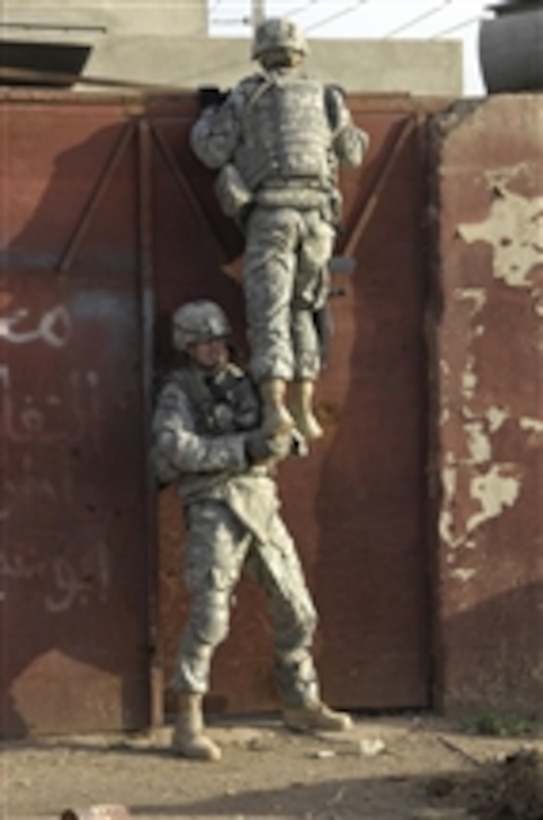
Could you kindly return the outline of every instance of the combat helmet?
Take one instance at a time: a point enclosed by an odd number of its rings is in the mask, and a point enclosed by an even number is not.
[[[255,31],[252,47],[251,58],[258,59],[267,52],[282,50],[297,52],[305,56],[309,53],[309,48],[304,34],[297,24],[285,18],[269,18],[258,25]]]
[[[180,351],[187,351],[190,346],[194,344],[216,338],[226,337],[231,334],[231,326],[224,312],[216,303],[206,300],[199,300],[186,303],[175,311],[172,322],[173,326],[172,332],[174,348]]]

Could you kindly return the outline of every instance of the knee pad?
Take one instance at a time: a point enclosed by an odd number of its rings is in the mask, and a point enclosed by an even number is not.
[[[197,605],[193,608],[192,617],[194,631],[199,641],[215,647],[226,638],[229,630],[230,616],[230,606],[228,593],[217,590],[213,590],[201,598]]]

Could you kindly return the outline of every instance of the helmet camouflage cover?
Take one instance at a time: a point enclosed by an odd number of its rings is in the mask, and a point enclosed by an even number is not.
[[[173,315],[173,345],[177,350],[186,351],[191,345],[217,338],[225,337],[231,335],[231,327],[224,312],[216,303],[205,300],[200,300],[187,303],[178,308]]]
[[[251,55],[252,59],[257,59],[267,52],[283,49],[298,52],[304,55],[309,53],[307,41],[301,29],[293,22],[284,18],[270,18],[259,24],[255,31]]]

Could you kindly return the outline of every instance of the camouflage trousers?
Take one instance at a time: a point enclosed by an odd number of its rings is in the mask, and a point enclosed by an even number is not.
[[[329,283],[328,262],[332,253],[335,236],[334,228],[323,218],[320,209],[299,210],[294,208],[276,208],[256,206],[247,221],[243,277],[249,340],[251,352],[250,371],[257,382],[278,378],[286,381],[317,378],[321,365],[320,343],[314,313],[325,304]]]
[[[184,545],[186,582],[190,597],[189,616],[181,638],[173,686],[177,691],[203,693],[208,692],[211,661],[215,650],[229,632],[230,610],[235,586],[243,571],[250,574],[264,587],[273,635],[276,679],[282,703],[291,706],[301,705],[319,698],[319,686],[310,648],[317,620],[316,612],[305,582],[295,545],[279,515],[275,513],[268,522],[269,539],[263,544],[237,517],[223,501],[207,500],[192,504],[187,511],[189,535]]]

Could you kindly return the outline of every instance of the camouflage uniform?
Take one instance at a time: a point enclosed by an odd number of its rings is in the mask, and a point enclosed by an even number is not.
[[[160,394],[153,421],[153,458],[158,476],[165,482],[175,481],[183,503],[188,536],[184,545],[187,587],[191,597],[190,614],[182,637],[176,665],[175,688],[181,692],[205,693],[208,689],[211,662],[214,651],[228,633],[232,592],[242,572],[252,573],[265,589],[273,632],[278,685],[283,703],[296,706],[319,698],[317,677],[309,649],[317,621],[316,611],[306,585],[294,543],[280,516],[276,487],[268,467],[248,465],[246,439],[259,423],[259,400],[248,377],[233,364],[213,375],[192,364],[171,374]]]
[[[287,67],[265,71],[242,80],[220,107],[206,107],[190,133],[194,152],[207,167],[220,170],[216,188],[225,212],[237,219],[247,233],[243,277],[251,352],[250,372],[258,383],[274,379],[289,381],[315,380],[321,367],[320,344],[314,315],[326,302],[329,283],[327,265],[332,252],[341,206],[337,177],[339,164],[359,165],[367,145],[367,135],[354,126],[339,89],[306,77],[299,69]],[[267,50],[279,45],[307,53],[307,45],[295,26],[285,20],[268,20],[258,29],[252,56],[261,59]]]

